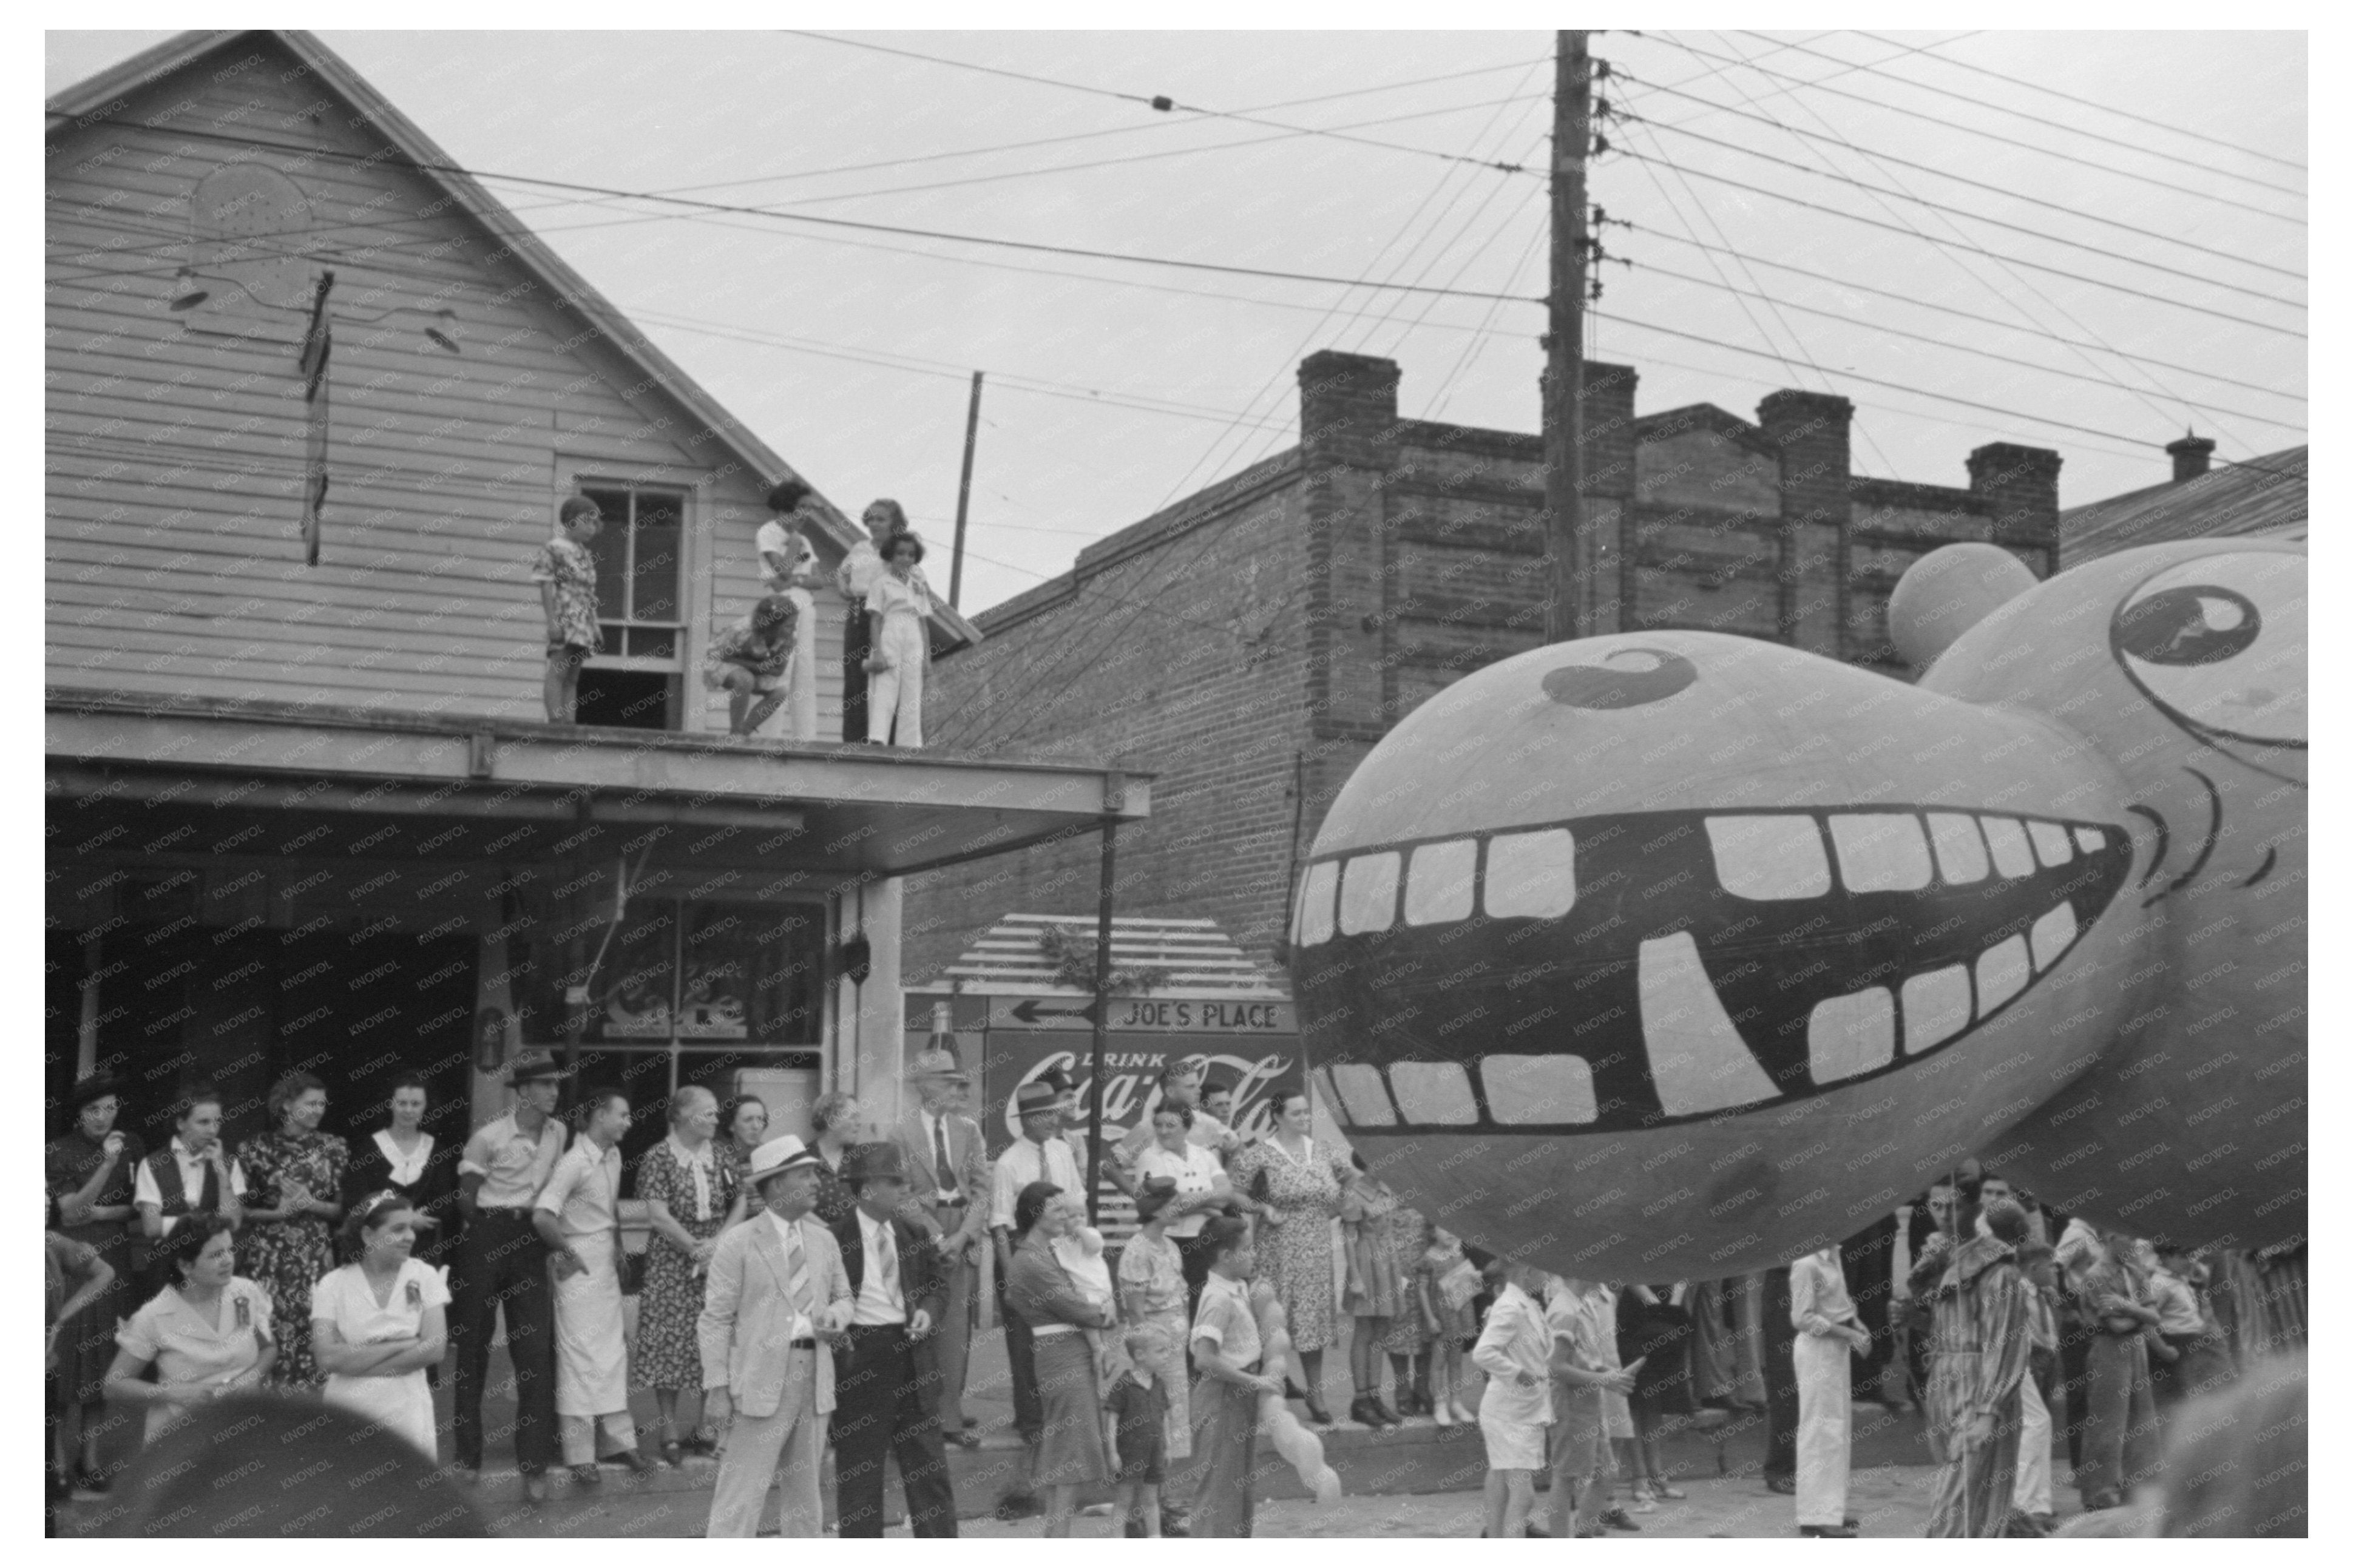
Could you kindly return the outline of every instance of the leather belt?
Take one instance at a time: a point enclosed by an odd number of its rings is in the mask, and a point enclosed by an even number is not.
[[[801,1338],[789,1341],[789,1350],[807,1350],[815,1351],[818,1342],[813,1338]]]

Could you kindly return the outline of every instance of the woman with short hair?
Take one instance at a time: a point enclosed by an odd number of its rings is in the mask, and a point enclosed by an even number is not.
[[[674,1425],[681,1391],[704,1386],[697,1326],[703,1308],[706,1270],[721,1233],[744,1216],[746,1203],[731,1166],[712,1148],[720,1114],[716,1099],[706,1088],[686,1084],[670,1098],[669,1136],[639,1159],[636,1194],[647,1204],[650,1231],[639,1300],[637,1341],[630,1357],[631,1386],[653,1388],[659,1418],[659,1450],[671,1468],[681,1468],[685,1452],[712,1453],[718,1436],[707,1420],[681,1445]]]
[[[61,1398],[59,1440],[65,1460],[76,1464],[75,1484],[102,1495],[108,1483],[99,1475],[98,1431],[104,1378],[113,1358],[115,1329],[135,1308],[132,1239],[137,1217],[132,1196],[136,1175],[147,1153],[137,1133],[117,1128],[121,1108],[120,1085],[111,1074],[98,1073],[75,1083],[66,1106],[75,1123],[45,1149],[45,1184],[58,1205],[60,1234],[95,1249],[110,1269],[110,1282],[95,1297],[60,1321],[57,1336],[57,1379]]]
[[[119,1350],[103,1385],[109,1402],[146,1406],[143,1441],[151,1445],[196,1407],[234,1389],[257,1386],[269,1374],[277,1356],[269,1298],[253,1281],[235,1276],[235,1249],[228,1218],[216,1214],[195,1214],[183,1219],[159,1248],[158,1263],[169,1281],[118,1331]]]
[[[421,1075],[404,1071],[393,1081],[385,1100],[389,1123],[350,1150],[342,1190],[346,1209],[362,1198],[387,1190],[398,1193],[412,1205],[417,1232],[412,1257],[429,1266],[441,1267],[454,1260],[460,1226],[458,1167],[464,1140],[444,1143],[422,1127],[429,1103],[428,1086]]]
[[[1045,1491],[1047,1538],[1068,1538],[1078,1488],[1107,1483],[1113,1474],[1105,1445],[1097,1361],[1082,1331],[1113,1326],[1117,1310],[1088,1302],[1054,1251],[1053,1241],[1084,1222],[1083,1210],[1054,1184],[1039,1182],[1026,1185],[1017,1197],[1014,1215],[1014,1257],[1008,1282],[1008,1304],[1031,1330],[1035,1376],[1042,1414],[1042,1434],[1033,1469],[1033,1485]]]
[[[268,1093],[267,1109],[272,1131],[248,1141],[239,1148],[238,1163],[253,1187],[239,1240],[240,1262],[246,1275],[267,1292],[273,1304],[273,1332],[280,1349],[274,1380],[288,1386],[316,1386],[323,1377],[311,1354],[311,1288],[334,1268],[334,1225],[343,1217],[342,1184],[350,1155],[343,1139],[318,1131],[329,1103],[325,1086],[316,1076],[300,1071],[281,1077]]]
[[[407,1440],[429,1458],[438,1457],[432,1392],[425,1372],[440,1361],[447,1347],[446,1309],[450,1296],[438,1270],[414,1257],[417,1213],[409,1198],[387,1188],[355,1204],[343,1229],[343,1247],[353,1260],[314,1282],[310,1302],[312,1352],[325,1376],[324,1399],[373,1419]]]
[[[879,547],[884,570],[874,578],[866,601],[872,650],[869,656],[868,742],[918,749],[923,745],[922,718],[924,681],[929,655],[928,624],[934,598],[918,565],[925,553],[922,540],[911,531],[894,533]]]
[[[1190,1142],[1197,1114],[1189,1104],[1165,1099],[1155,1109],[1150,1119],[1155,1141],[1135,1156],[1132,1170],[1139,1184],[1156,1177],[1175,1182],[1175,1194],[1168,1202],[1167,1236],[1174,1240],[1183,1262],[1187,1315],[1198,1307],[1200,1292],[1208,1274],[1208,1255],[1201,1240],[1206,1224],[1217,1215],[1258,1207],[1236,1193],[1216,1150]]]
[[[728,1100],[722,1110],[720,1121],[719,1157],[728,1165],[737,1190],[744,1195],[745,1219],[765,1213],[765,1201],[748,1176],[751,1155],[766,1140],[770,1115],[764,1100],[755,1095],[741,1095]]]
[[[836,1090],[821,1095],[810,1108],[811,1146],[820,1158],[817,1170],[819,1186],[813,1213],[829,1228],[845,1221],[855,1212],[856,1200],[839,1173],[849,1147],[873,1139],[860,1103],[852,1095]]]
[[[1257,1267],[1285,1309],[1303,1390],[1289,1396],[1303,1398],[1313,1422],[1328,1426],[1332,1420],[1321,1399],[1321,1365],[1324,1348],[1335,1338],[1331,1224],[1353,1172],[1345,1159],[1313,1143],[1313,1103],[1304,1089],[1290,1089],[1271,1096],[1275,1126],[1271,1135],[1238,1152],[1232,1168],[1235,1183],[1263,1205],[1257,1247]]]

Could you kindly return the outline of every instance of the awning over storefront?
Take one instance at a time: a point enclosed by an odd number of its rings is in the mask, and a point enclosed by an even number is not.
[[[816,885],[902,876],[1148,816],[1149,777],[1101,767],[986,759],[934,752],[553,725],[280,703],[150,698],[114,691],[48,690],[46,753],[52,862],[142,852],[269,854],[297,839],[306,856],[395,862],[587,862],[618,856],[673,874],[781,872]]]

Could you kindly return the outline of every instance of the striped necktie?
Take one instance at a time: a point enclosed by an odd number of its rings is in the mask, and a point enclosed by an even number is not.
[[[797,1223],[788,1226],[786,1249],[787,1292],[795,1309],[806,1317],[815,1318],[809,1304],[809,1285],[807,1265]]]

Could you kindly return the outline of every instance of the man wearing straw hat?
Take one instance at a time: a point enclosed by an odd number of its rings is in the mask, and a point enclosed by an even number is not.
[[[754,1537],[772,1480],[781,1484],[780,1532],[785,1537],[818,1538],[823,1531],[819,1473],[828,1418],[835,1405],[833,1346],[854,1318],[855,1300],[832,1232],[812,1218],[820,1158],[797,1136],[787,1135],[761,1143],[749,1159],[746,1176],[765,1204],[765,1212],[723,1233],[708,1268],[705,1301],[698,1324],[707,1421],[733,1421],[712,1497],[706,1538]]]
[[[980,1264],[988,1246],[990,1167],[981,1126],[962,1111],[970,1081],[952,1050],[935,1047],[918,1054],[905,1079],[918,1100],[892,1131],[891,1139],[900,1149],[910,1184],[905,1216],[921,1224],[934,1238],[947,1287],[942,1320],[934,1332],[938,1417],[944,1439],[968,1448],[978,1447],[978,1436],[962,1408]]]

